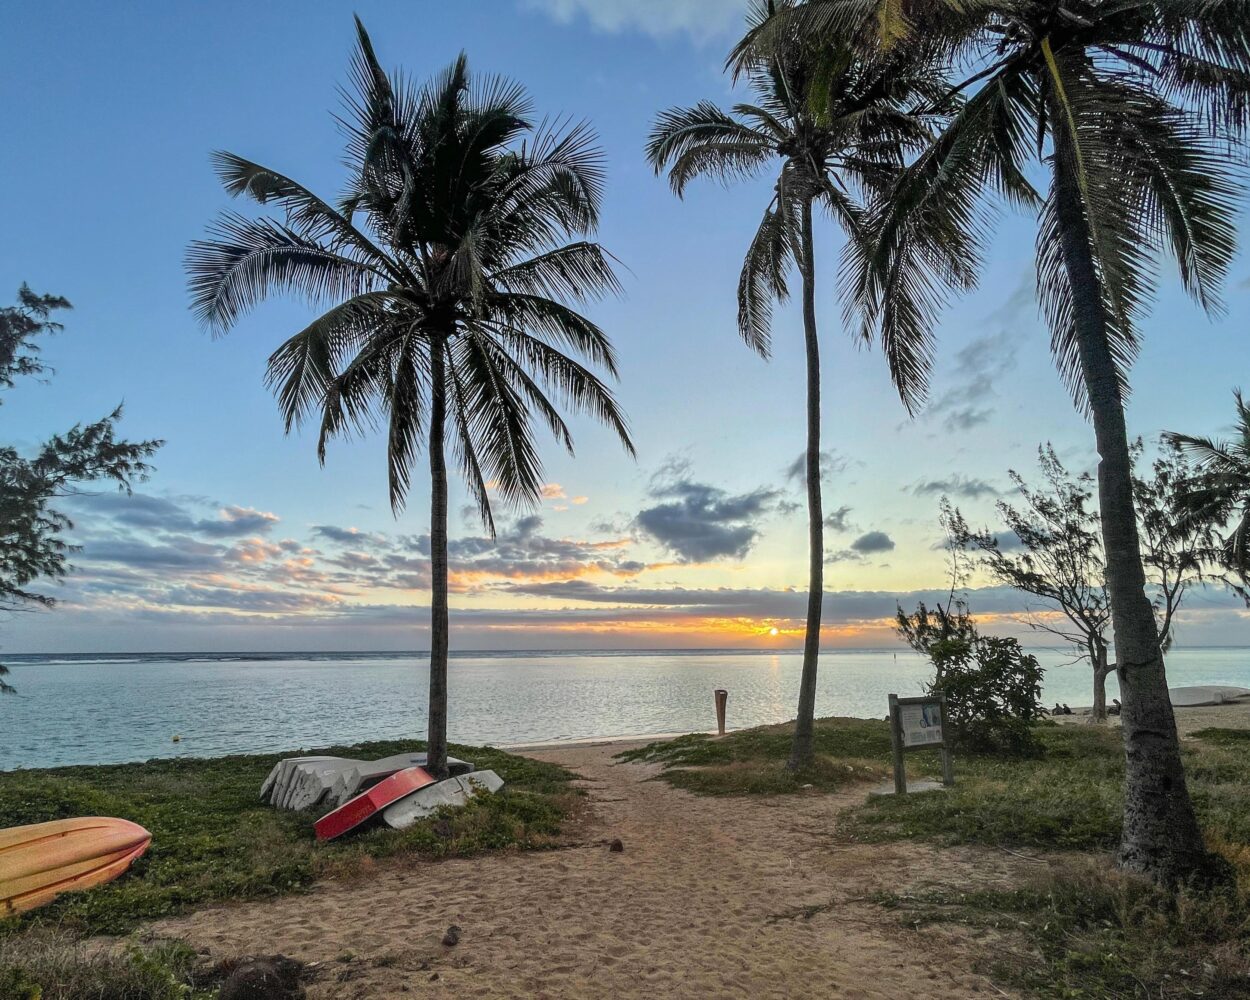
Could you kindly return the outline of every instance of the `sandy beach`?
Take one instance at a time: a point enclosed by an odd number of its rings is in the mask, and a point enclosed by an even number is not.
[[[384,863],[362,878],[318,884],[311,892],[274,901],[216,907],[154,926],[155,934],[183,936],[215,957],[279,952],[320,966],[309,998],[486,997],[785,997],[798,995],[883,1000],[912,995],[950,999],[1009,995],[972,970],[979,944],[950,926],[910,930],[868,897],[877,890],[908,891],[935,884],[974,886],[1008,884],[1044,869],[1046,862],[991,850],[937,849],[915,844],[865,845],[838,842],[838,812],[867,792],[772,799],[719,799],[695,796],[651,779],[655,766],[614,761],[613,756],[627,744],[598,744],[530,751],[579,772],[588,797],[561,850],[429,863]],[[452,923],[463,929],[457,946],[441,944]],[[614,837],[624,842],[620,854],[607,849]]]
[[[1224,705],[1178,708],[1174,709],[1178,734],[1183,739],[1190,738],[1194,732],[1208,728],[1250,729],[1250,701]],[[1073,707],[1074,714],[1070,716],[1063,715],[1050,717],[1059,724],[1090,724],[1089,709],[1085,707],[1079,708]],[[1117,727],[1121,724],[1119,716],[1109,716],[1107,723]]]

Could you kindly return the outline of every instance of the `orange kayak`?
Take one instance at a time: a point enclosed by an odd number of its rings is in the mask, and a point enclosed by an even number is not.
[[[86,889],[112,880],[125,871],[150,846],[151,834],[141,826],[126,820],[112,818],[86,817],[49,822],[0,830],[0,918],[44,905],[64,892]]]

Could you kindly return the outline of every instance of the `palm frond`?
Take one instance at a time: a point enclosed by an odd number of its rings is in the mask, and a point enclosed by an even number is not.
[[[394,354],[395,362],[381,403],[387,415],[387,460],[389,501],[394,513],[403,509],[411,480],[413,463],[423,446],[422,435],[426,413],[425,396],[426,367],[418,345],[421,338],[411,333],[398,346]],[[424,344],[426,352],[445,349],[440,343]]]
[[[450,413],[454,429],[453,454],[460,466],[462,477],[467,485],[484,528],[492,539],[496,537],[496,527],[486,481],[476,454],[476,448],[472,435],[470,411],[468,407],[466,390],[455,364],[454,355],[447,358],[447,383],[449,390]]]
[[[558,393],[566,404],[608,426],[616,433],[627,454],[637,457],[625,415],[610,389],[592,372],[539,338],[519,329],[503,324],[489,324],[492,335],[520,364],[525,366],[548,387]]]
[[[278,203],[285,211],[287,226],[298,232],[307,239],[318,242],[329,240],[328,248],[338,251],[349,247],[358,252],[371,266],[388,273],[394,280],[403,280],[404,275],[387,255],[351,223],[349,219],[297,182],[268,168],[226,151],[215,151],[211,156],[214,168],[227,192],[232,196],[246,195],[260,204]]]
[[[698,176],[709,176],[723,183],[756,176],[766,163],[776,155],[774,138],[765,131],[748,126],[722,111],[710,102],[702,102],[692,108],[667,110],[659,115],[648,139],[646,154],[658,175],[668,169],[670,184],[677,195],[682,196],[689,181]]]
[[[293,292],[314,305],[358,295],[387,280],[388,275],[370,264],[345,256],[272,220],[252,220],[233,213],[224,213],[209,231],[209,239],[192,241],[185,257],[194,310],[203,323],[216,333],[224,333],[246,312],[275,291]]]
[[[581,302],[597,299],[606,294],[619,294],[622,289],[610,262],[610,256],[599,244],[583,241],[566,245],[497,270],[489,276],[489,284],[509,292],[517,292],[549,298],[565,298]]]
[[[523,293],[511,293],[492,299],[489,318],[501,321],[514,328],[546,337],[565,346],[595,364],[601,366],[613,377],[619,376],[616,352],[602,329],[575,310],[554,299],[539,295]]]
[[[1028,202],[1035,196],[1022,170],[1027,129],[1021,107],[1030,107],[1035,94],[1021,74],[1007,74],[971,97],[933,144],[899,175],[897,182],[867,215],[864,240],[848,243],[841,275],[848,320],[859,319],[864,340],[879,338],[904,405],[912,412],[923,402],[931,366],[933,326],[951,291],[965,291],[974,287],[991,221],[985,201],[987,184],[1013,199]]]
[[[783,302],[788,298],[787,271],[796,258],[797,245],[794,219],[786,204],[775,201],[767,209],[747,251],[738,284],[738,325],[740,334],[749,347],[765,359],[770,358],[772,310],[773,302]]]
[[[454,346],[454,365],[465,388],[465,411],[470,434],[475,444],[475,452],[482,469],[498,486],[499,493],[510,506],[530,507],[540,500],[543,482],[541,461],[538,454],[528,411],[522,398],[501,367],[499,356],[483,338],[470,335],[458,338]]]
[[[351,298],[333,307],[286,341],[269,356],[265,383],[277,396],[285,428],[289,432],[303,421],[314,407],[323,405],[328,390],[352,352],[358,352],[392,337],[397,326],[411,326],[415,317],[408,314],[408,304],[393,292],[369,292]]]

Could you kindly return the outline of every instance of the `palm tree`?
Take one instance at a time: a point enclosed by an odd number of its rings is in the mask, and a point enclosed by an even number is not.
[[[1177,499],[1184,517],[1200,524],[1223,526],[1232,518],[1234,527],[1222,542],[1217,560],[1227,572],[1235,575],[1240,582],[1227,581],[1250,604],[1250,406],[1244,400],[1240,390],[1234,390],[1237,419],[1230,442],[1178,433],[1166,434],[1165,438],[1196,457],[1199,475],[1193,480],[1194,487]]]
[[[271,293],[290,292],[329,308],[270,355],[268,371],[288,432],[316,413],[320,424],[318,456],[324,462],[327,439],[385,424],[390,502],[396,515],[403,508],[419,453],[427,451],[431,488],[430,543],[432,605],[429,698],[429,766],[439,776],[446,774],[448,629],[447,450],[448,445],[489,532],[495,531],[488,483],[512,506],[536,503],[544,480],[535,438],[535,416],[572,453],[573,439],[552,398],[607,423],[633,455],[625,418],[605,383],[571,354],[616,375],[615,353],[602,330],[571,306],[617,288],[609,257],[599,245],[581,238],[597,224],[603,179],[602,156],[588,127],[534,126],[524,89],[503,79],[471,77],[463,54],[442,74],[420,89],[383,73],[365,29],[357,19],[358,46],[352,66],[354,90],[344,120],[349,187],[336,208],[288,177],[231,153],[216,153],[213,161],[227,191],[284,209],[282,221],[224,214],[207,240],[192,243],[187,260],[194,309],[212,331],[224,334],[254,304]]]
[[[690,179],[703,175],[726,181],[755,176],[771,165],[778,169],[774,193],[747,252],[738,284],[738,327],[746,344],[766,359],[770,356],[772,305],[788,298],[787,272],[794,265],[801,275],[806,371],[807,429],[805,463],[809,532],[809,588],[802,673],[794,739],[787,767],[796,771],[813,763],[813,731],[823,592],[824,541],[820,467],[820,357],[815,308],[814,205],[824,207],[852,241],[858,238],[862,212],[851,192],[881,191],[893,178],[908,152],[927,140],[927,127],[911,106],[936,99],[939,91],[930,74],[903,66],[871,67],[837,56],[813,62],[797,45],[746,67],[756,103],[736,104],[728,114],[709,102],[662,112],[652,130],[646,152],[658,175],[667,169],[673,191],[681,198]],[[893,340],[884,344],[895,384],[909,406],[928,372],[928,353],[911,350],[912,342]],[[752,22],[763,23],[776,8],[772,3],[755,7]]]
[[[926,344],[946,288],[965,289],[976,283],[987,227],[981,199],[991,192],[1039,213],[1037,245],[1038,289],[1059,371],[1093,424],[1099,453],[1099,503],[1121,689],[1127,766],[1121,864],[1168,882],[1207,870],[1208,860],[1186,787],[1155,619],[1147,595],[1134,508],[1130,448],[1124,413],[1129,370],[1138,348],[1139,322],[1151,298],[1159,256],[1171,253],[1187,290],[1209,313],[1220,309],[1219,289],[1235,250],[1236,187],[1232,154],[1243,141],[1250,113],[1250,24],[1244,0],[911,0],[812,0],[751,42],[766,45],[803,30],[835,49],[850,43],[894,55],[912,45],[925,58],[944,45],[954,61],[974,68],[950,92],[969,96],[939,137],[908,169],[873,217],[871,247],[860,257],[857,303],[881,335]],[[1033,160],[1050,176],[1046,193],[1036,191],[1024,171]],[[914,34],[907,17],[877,17],[902,10],[925,29]],[[944,247],[940,258],[916,251],[916,245]]]

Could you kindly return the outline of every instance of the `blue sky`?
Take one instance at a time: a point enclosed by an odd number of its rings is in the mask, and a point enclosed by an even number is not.
[[[548,448],[549,497],[538,511],[517,513],[492,544],[472,519],[453,517],[456,644],[463,648],[723,645],[792,646],[803,600],[806,534],[799,484],[786,474],[803,447],[801,332],[791,306],[776,314],[774,361],[764,364],[736,339],[734,295],[740,259],[769,195],[769,178],[730,189],[697,183],[679,203],[643,160],[642,145],[656,111],[705,99],[733,100],[720,64],[740,21],[740,5],[699,0],[488,0],[471,4],[11,4],[0,10],[4,120],[0,291],[26,283],[73,300],[65,333],[45,346],[56,380],[7,395],[3,437],[28,447],[72,421],[96,418],[124,399],[126,434],[167,439],[139,498],[87,497],[75,503],[78,573],[56,591],[61,607],[4,624],[7,650],[409,648],[424,646],[426,490],[418,483],[398,521],[387,508],[381,443],[375,438],[336,444],[321,469],[308,434],[286,437],[262,378],[266,355],[308,317],[301,304],[272,301],[224,339],[212,341],[189,314],[182,262],[185,247],[228,202],[209,168],[208,152],[224,147],[332,194],[341,186],[339,137],[333,120],[353,43],[352,11],[362,15],[384,64],[424,78],[467,49],[472,67],[525,82],[540,112],[591,119],[601,135],[610,172],[600,238],[624,263],[625,297],[592,307],[622,353],[621,393],[640,451],[635,464],[602,429],[576,421],[577,459]],[[943,584],[935,508],[946,491],[976,520],[988,518],[1010,467],[1030,471],[1038,443],[1050,439],[1075,469],[1092,465],[1092,437],[1054,375],[1032,292],[1032,219],[1008,216],[1000,227],[981,289],[946,312],[931,405],[910,421],[889,386],[882,360],[844,335],[832,280],[840,241],[829,223],[819,233],[825,443],[832,454],[825,509],[849,508],[829,538],[829,644],[891,644],[885,623],[899,594],[906,602]],[[1135,373],[1129,428],[1149,439],[1165,429],[1218,432],[1231,418],[1231,387],[1246,382],[1250,263],[1235,266],[1227,317],[1210,323],[1165,278]],[[1248,618],[1220,594],[1197,594],[1180,643],[1244,643]],[[1004,617],[1020,607],[1013,595],[986,589],[973,609]]]

